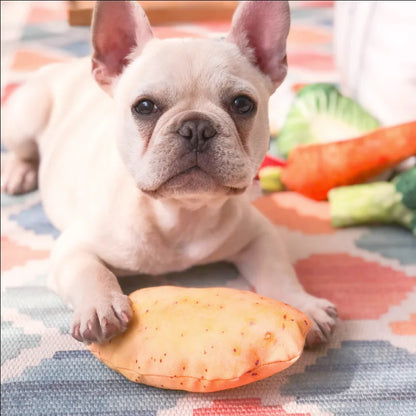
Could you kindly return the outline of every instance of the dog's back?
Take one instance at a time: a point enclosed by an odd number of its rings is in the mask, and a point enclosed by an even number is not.
[[[77,203],[82,200],[87,204],[93,200],[97,201],[97,194],[100,190],[93,172],[98,170],[96,164],[105,163],[107,168],[99,170],[104,173],[111,167],[108,160],[103,161],[97,152],[103,152],[105,147],[113,144],[111,140],[104,140],[110,135],[112,118],[104,115],[112,113],[113,101],[96,84],[91,76],[90,57],[51,65],[43,68],[36,73],[11,96],[4,109],[2,120],[2,140],[5,146],[22,157],[31,160],[36,156],[39,160],[38,182],[46,212],[56,226],[62,230],[74,215],[78,208]]]

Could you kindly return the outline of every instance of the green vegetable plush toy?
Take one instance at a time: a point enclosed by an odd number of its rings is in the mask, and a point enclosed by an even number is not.
[[[332,225],[336,227],[341,227],[371,223],[394,223],[399,224],[409,229],[416,235],[416,166],[399,175],[393,180],[389,182],[379,182],[334,188],[328,194],[330,205]]]
[[[300,145],[304,145],[337,141],[359,136],[372,131],[380,126],[380,123],[354,100],[341,94],[335,86],[327,83],[314,83],[306,86],[299,90],[292,104],[286,119],[272,150],[277,154],[286,158],[292,149]]]

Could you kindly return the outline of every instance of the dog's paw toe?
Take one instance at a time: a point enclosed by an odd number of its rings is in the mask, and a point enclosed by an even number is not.
[[[307,314],[311,320],[312,326],[306,338],[306,347],[313,347],[328,341],[334,329],[337,316],[338,316],[336,308],[332,303],[324,299],[315,298],[311,298],[305,308],[303,308],[303,312]]]
[[[121,293],[114,293],[108,299],[102,300],[96,305],[81,309],[75,311],[71,331],[71,335],[77,340],[87,344],[94,343],[102,343],[125,331],[132,316],[132,313],[129,298]]]
[[[26,161],[19,159],[12,154],[2,157],[2,167],[1,171],[2,175],[1,184],[1,191],[12,195],[17,194],[25,193],[36,189],[38,181],[38,161]]]

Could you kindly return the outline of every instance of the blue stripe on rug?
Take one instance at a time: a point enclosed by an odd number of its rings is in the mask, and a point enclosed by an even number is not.
[[[32,415],[128,415],[155,416],[159,409],[166,409],[176,406],[177,400],[188,393],[169,390],[164,391],[144,385],[132,383],[100,362],[88,351],[66,351],[58,352],[50,359],[44,359],[37,367],[28,367],[22,375],[2,385],[1,406],[2,411],[9,416]]]
[[[362,235],[360,238],[355,241],[355,245],[360,248],[368,251],[378,253],[384,257],[396,259],[402,264],[406,265],[411,264],[416,264],[416,238],[409,229],[407,230],[398,226],[378,226],[370,228],[369,232]]]
[[[319,408],[333,413],[338,416],[349,416],[364,415],[369,416],[392,415],[415,415],[416,403],[416,356],[403,349],[392,346],[388,341],[346,341],[341,344],[341,349],[332,349],[328,351],[326,356],[318,359],[315,365],[307,366],[303,374],[295,374],[290,377],[288,383],[282,386],[281,395],[295,396],[297,403],[306,404],[316,404]]]
[[[41,203],[37,203],[29,208],[21,211],[17,214],[10,215],[10,219],[17,222],[21,227],[27,230],[31,230],[40,235],[44,235],[45,234],[53,236],[54,238],[58,237],[60,233],[50,222],[46,216],[43,207]]]

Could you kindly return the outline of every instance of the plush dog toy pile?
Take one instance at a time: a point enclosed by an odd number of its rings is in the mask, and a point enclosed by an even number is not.
[[[336,88],[327,84],[314,84],[301,89],[298,93],[279,136],[274,144],[274,152],[287,157],[287,160],[268,155],[261,167],[258,175],[263,190],[268,191],[292,190],[316,200],[329,200],[331,210],[332,224],[336,227],[373,223],[397,223],[415,232],[416,204],[416,171],[415,167],[389,181],[365,183],[403,161],[416,155],[416,121],[394,126],[383,127],[354,101],[341,95]],[[327,129],[335,136],[331,141]],[[344,137],[353,134],[349,139]]]

